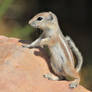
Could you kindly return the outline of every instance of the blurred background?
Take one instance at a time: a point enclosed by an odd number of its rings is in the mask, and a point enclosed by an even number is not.
[[[29,20],[36,14],[40,12],[46,11],[50,11],[54,12],[57,16],[59,21],[60,26],[63,31],[64,35],[69,35],[73,39],[77,46],[79,48],[83,55],[84,59],[83,67],[80,74],[81,76],[81,85],[82,85],[87,88],[91,90],[92,90],[92,53],[92,13],[91,0],[0,0],[0,35],[4,35],[10,37],[14,37],[18,38],[22,40],[27,40],[31,42],[35,39],[40,35],[41,31],[37,31],[29,26],[28,23]]]

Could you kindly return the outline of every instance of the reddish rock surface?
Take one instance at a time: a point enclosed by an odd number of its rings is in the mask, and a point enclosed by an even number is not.
[[[85,88],[81,86],[78,86],[78,87],[74,89],[70,89],[68,85],[69,85],[70,82],[64,81],[53,81],[43,78],[43,75],[50,72],[48,66],[45,55],[42,50],[36,49],[31,49],[23,48],[21,45],[23,44],[17,41],[19,40],[14,38],[9,38],[2,36],[0,36],[0,68],[0,92],[92,92],[90,91],[89,91]]]

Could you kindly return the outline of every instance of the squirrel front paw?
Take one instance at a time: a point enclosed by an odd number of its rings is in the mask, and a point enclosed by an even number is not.
[[[30,45],[22,45],[22,47],[27,48],[34,48]]]

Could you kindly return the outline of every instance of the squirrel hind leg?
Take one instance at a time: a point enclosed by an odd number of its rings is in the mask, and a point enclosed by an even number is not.
[[[72,77],[70,78],[74,78],[74,82],[73,80],[69,85],[70,88],[75,88],[79,85],[80,79],[80,77],[78,73],[74,67],[73,68],[71,64],[65,64],[63,67],[64,71],[66,75]]]

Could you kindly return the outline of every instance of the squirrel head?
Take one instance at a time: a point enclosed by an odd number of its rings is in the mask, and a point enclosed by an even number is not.
[[[54,26],[58,25],[57,18],[55,14],[51,12],[42,12],[44,13],[40,13],[33,17],[29,22],[29,23],[32,27],[37,28],[44,30],[45,29],[50,29],[52,27],[56,27]]]

